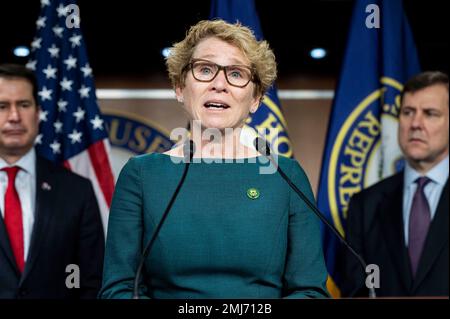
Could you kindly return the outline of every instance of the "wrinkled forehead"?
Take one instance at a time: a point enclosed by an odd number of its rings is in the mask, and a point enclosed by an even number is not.
[[[238,64],[245,65],[249,65],[250,63],[243,50],[236,45],[232,43],[223,40],[216,37],[210,37],[200,40],[194,49],[192,56],[193,59],[206,59],[219,64],[224,65]]]

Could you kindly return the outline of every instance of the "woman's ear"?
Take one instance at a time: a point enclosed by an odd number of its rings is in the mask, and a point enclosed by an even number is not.
[[[181,88],[179,87],[178,86],[175,90],[176,97],[178,102],[183,103],[184,101],[183,93]]]
[[[252,114],[256,112],[259,107],[260,103],[262,102],[262,98],[258,96],[259,97],[255,97],[253,102],[252,103],[250,107],[250,113],[252,113]]]

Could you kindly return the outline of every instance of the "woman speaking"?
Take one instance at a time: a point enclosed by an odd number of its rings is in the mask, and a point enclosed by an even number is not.
[[[135,278],[145,247],[152,240],[152,247],[143,261],[142,278],[139,282],[139,296],[149,298],[293,298],[328,297],[325,285],[327,277],[323,257],[318,219],[275,170],[272,174],[261,174],[261,166],[268,161],[258,151],[241,143],[241,131],[249,114],[256,112],[262,98],[276,77],[275,56],[265,41],[257,41],[249,29],[239,24],[230,24],[220,20],[200,22],[191,28],[184,39],[172,47],[167,62],[168,72],[178,99],[191,121],[191,138],[195,146],[192,162],[186,175],[184,159],[187,149],[182,143],[164,154],[150,154],[134,157],[123,168],[117,183],[110,212],[104,267],[103,284],[99,298],[132,298]],[[307,176],[295,160],[279,156],[278,164],[297,186],[310,200],[315,201]],[[178,195],[171,201],[176,190]],[[166,211],[170,202],[170,212]]]

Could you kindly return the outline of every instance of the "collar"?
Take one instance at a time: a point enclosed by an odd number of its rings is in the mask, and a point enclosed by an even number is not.
[[[444,186],[447,181],[449,174],[449,156],[447,155],[443,160],[436,165],[425,174],[426,177],[430,178],[433,182],[438,184]],[[414,183],[416,179],[422,176],[420,173],[415,170],[406,162],[405,168],[405,172],[404,181],[405,186],[409,186]]]
[[[0,157],[0,169],[7,167],[14,166],[18,166],[22,170],[23,170],[33,176],[37,175],[36,174],[36,156],[35,149],[31,148],[28,152],[15,163],[11,165],[7,163],[4,159]]]

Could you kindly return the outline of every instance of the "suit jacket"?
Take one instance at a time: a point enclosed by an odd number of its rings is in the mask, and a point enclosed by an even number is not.
[[[50,162],[37,156],[36,163],[36,205],[35,218],[29,252],[23,273],[20,274],[14,259],[3,219],[0,216],[0,298],[49,298],[53,299],[66,298],[95,298],[101,284],[101,279],[104,249],[104,235],[99,210],[93,189],[90,181]],[[69,275],[75,274],[73,270],[66,272],[66,267],[71,264],[79,265],[80,281],[80,288],[66,288],[66,280]],[[46,182],[49,187],[42,187]],[[69,278],[69,282],[75,282]]]
[[[449,220],[449,196],[448,179],[446,183],[439,201],[436,213],[431,223],[424,246],[416,277],[413,279],[407,248],[405,244],[402,212],[403,200],[403,171],[378,183],[373,186],[354,195],[350,202],[348,213],[347,232],[347,239],[357,252],[361,254],[367,264],[375,264],[379,266],[380,274],[380,288],[376,290],[378,296],[449,296],[449,246],[448,242]],[[365,286],[366,275],[357,260],[347,252],[344,252],[344,263],[342,292],[344,296],[368,296],[368,291]]]

